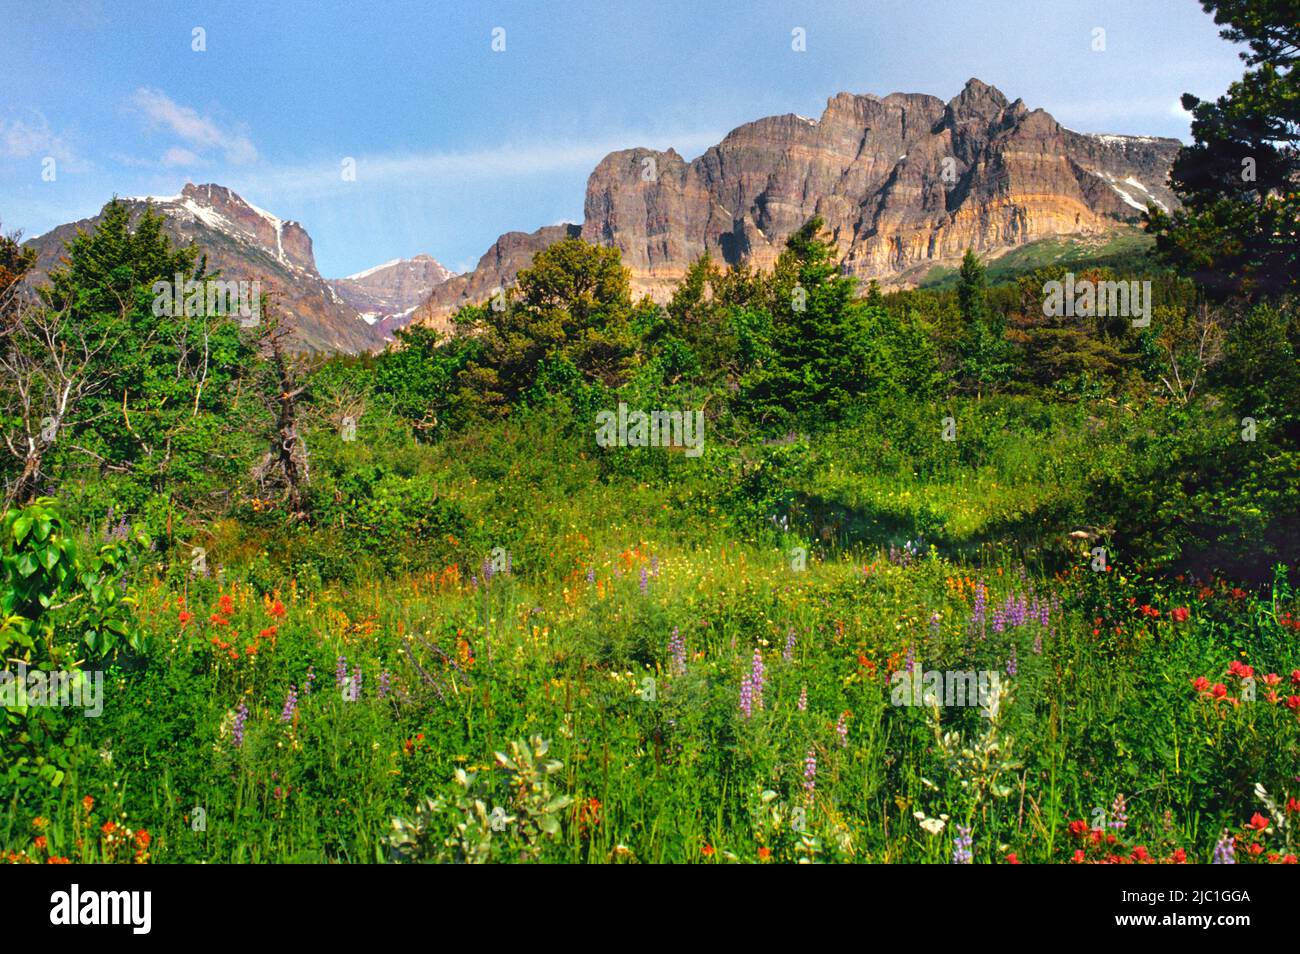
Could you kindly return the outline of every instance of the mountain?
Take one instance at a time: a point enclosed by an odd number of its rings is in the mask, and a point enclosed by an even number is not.
[[[990,258],[1031,242],[1061,236],[1095,237],[1132,227],[1151,200],[1169,209],[1178,203],[1167,185],[1168,170],[1181,144],[1174,139],[1077,133],[975,78],[949,103],[925,94],[872,95],[841,93],[830,99],[819,120],[792,115],[769,117],[741,126],[689,164],[675,152],[637,148],[611,153],[588,177],[580,237],[590,242],[619,248],[635,289],[663,301],[691,262],[706,251],[721,263],[771,266],[790,234],[815,214],[822,216],[847,274],[899,285],[916,283],[934,266],[955,264],[969,247]],[[536,251],[572,233],[577,226],[555,226],[529,234],[509,233],[484,255],[475,271],[437,287],[413,320],[441,327],[456,308],[510,282]]]
[[[431,324],[446,330],[446,318],[464,304],[484,301],[492,297],[496,290],[510,284],[518,273],[529,266],[535,254],[550,245],[565,238],[581,237],[583,227],[572,224],[560,224],[542,228],[532,233],[509,232],[501,236],[481,258],[473,271],[453,277],[436,287],[428,298],[413,314],[410,324]]]
[[[358,312],[361,318],[381,332],[390,332],[406,323],[417,307],[428,298],[433,288],[453,277],[453,273],[430,256],[422,254],[409,259],[396,259],[330,283],[343,301]]]
[[[317,271],[310,236],[298,222],[284,220],[258,208],[223,186],[187,184],[178,196],[123,198],[137,217],[149,204],[166,218],[165,230],[177,244],[197,244],[208,257],[208,271],[218,271],[225,280],[258,281],[294,331],[296,343],[305,350],[355,353],[382,347],[383,335],[360,318],[356,309],[345,301]],[[80,229],[93,232],[99,216],[60,226],[26,243],[37,250],[39,257],[31,281],[39,283],[63,255],[65,243]]]

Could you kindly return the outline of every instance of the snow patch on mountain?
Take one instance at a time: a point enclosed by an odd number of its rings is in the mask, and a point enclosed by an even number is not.
[[[360,280],[392,266],[400,264],[403,260],[399,258],[391,260],[364,270],[354,274],[346,276],[344,280]]]

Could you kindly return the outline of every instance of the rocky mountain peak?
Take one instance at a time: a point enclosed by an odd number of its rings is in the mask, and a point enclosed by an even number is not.
[[[840,253],[841,269],[861,279],[878,278],[889,284],[908,284],[936,265],[957,263],[967,248],[988,256],[1040,239],[1061,236],[1093,237],[1136,225],[1148,201],[1171,209],[1177,202],[1166,181],[1179,141],[1170,139],[1079,134],[1060,126],[1050,114],[1007,97],[997,88],[973,77],[948,103],[927,94],[894,93],[887,96],[845,92],[830,97],[819,120],[787,113],[745,123],[689,163],[671,150],[624,149],[604,157],[588,178],[581,235],[586,241],[618,248],[636,291],[665,299],[691,262],[707,250],[720,263],[769,267],[791,233],[816,214]],[[493,288],[508,285],[537,251],[571,232],[557,227],[502,236],[473,272],[437,287],[415,319],[438,325],[462,303],[483,300]]]
[[[164,217],[165,229],[176,245],[196,244],[207,258],[208,272],[219,272],[225,280],[258,281],[294,331],[297,345],[306,350],[357,352],[380,346],[383,337],[366,323],[317,272],[310,236],[299,223],[282,219],[252,204],[230,189],[215,183],[187,183],[177,195],[165,197],[148,196],[122,199],[137,218],[149,206]],[[62,255],[66,243],[80,229],[93,232],[100,218],[96,216],[61,226],[28,242],[38,253],[38,264],[31,281],[39,284]]]
[[[251,204],[229,188],[213,183],[199,184],[187,183],[175,199],[156,200],[160,206],[172,205],[201,219],[206,225],[241,237],[264,248],[286,267],[317,273],[311,238],[298,222],[282,219]]]

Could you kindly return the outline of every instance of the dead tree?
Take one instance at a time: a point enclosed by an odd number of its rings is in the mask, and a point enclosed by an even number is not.
[[[281,490],[291,520],[307,520],[310,515],[310,506],[306,492],[310,474],[307,446],[300,428],[299,401],[310,384],[300,372],[288,347],[291,330],[284,327],[275,319],[268,316],[262,324],[258,339],[259,351],[266,366],[267,384],[263,390],[269,410],[274,420],[274,434],[269,451],[253,469],[253,477],[264,491]]]
[[[71,318],[67,307],[54,308],[23,288],[18,281],[20,274],[0,291],[0,415],[4,419],[3,447],[12,460],[15,474],[4,489],[4,507],[26,502],[40,492],[48,450],[64,435],[93,424],[96,416],[85,414],[88,399],[107,389],[112,381],[94,370],[102,357],[118,346],[125,328],[89,332]],[[73,444],[69,447],[106,463],[91,451]]]

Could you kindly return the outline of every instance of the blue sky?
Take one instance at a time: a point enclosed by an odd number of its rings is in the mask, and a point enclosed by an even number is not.
[[[1188,137],[1188,124],[1177,103],[1182,91],[1213,98],[1242,73],[1243,65],[1195,0],[873,0],[869,2],[748,0],[445,2],[159,2],[79,0],[0,0],[0,62],[7,94],[0,101],[0,223],[33,237],[61,223],[94,214],[111,195],[172,195],[187,181],[227,184],[251,202],[308,228],[322,275],[337,278],[392,258],[427,252],[455,270],[470,269],[499,233],[581,219],[585,177],[606,152],[633,146],[674,147],[689,160],[746,120],[788,112],[817,117],[835,92],[926,92],[949,100],[972,75],[1082,131]],[[343,158],[356,159],[356,181],[343,181]],[[806,31],[806,52],[791,50],[795,27]],[[55,181],[42,179],[43,158],[55,158]],[[193,29],[205,30],[206,51],[192,50]],[[492,51],[494,28],[504,29],[505,51]],[[1105,30],[1105,51],[1092,50],[1096,28]]]

